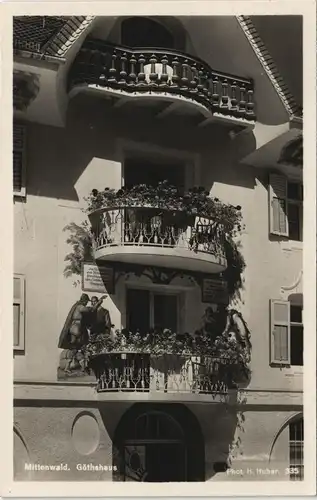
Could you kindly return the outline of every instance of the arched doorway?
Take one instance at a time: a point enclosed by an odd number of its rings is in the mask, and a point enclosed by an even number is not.
[[[194,416],[184,405],[176,404],[135,404],[124,414],[117,427],[114,439],[114,464],[117,468],[115,479],[123,481],[164,482],[199,481],[204,481],[204,443],[199,424]]]
[[[128,18],[122,21],[121,28],[121,41],[123,45],[131,47],[138,47],[151,48],[149,47],[173,49],[174,47],[174,39],[172,33],[162,24],[149,18],[134,16],[135,17]]]

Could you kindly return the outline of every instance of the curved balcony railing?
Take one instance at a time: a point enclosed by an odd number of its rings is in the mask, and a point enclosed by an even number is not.
[[[97,378],[97,389],[98,393],[109,392],[131,392],[179,394],[215,394],[219,393],[226,394],[229,389],[237,387],[236,382],[239,378],[239,367],[231,363],[229,359],[214,358],[210,356],[200,356],[167,354],[155,354],[135,352],[110,352],[112,353],[99,354],[91,359],[90,366]]]
[[[179,255],[197,258],[201,257],[215,263],[225,269],[226,265],[226,259],[224,247],[224,235],[221,226],[208,219],[198,216],[188,216],[180,211],[142,206],[116,206],[109,208],[99,209],[89,215],[94,236],[94,246],[96,260],[110,254],[118,254],[120,247],[130,248],[131,253],[151,253],[153,260],[155,256],[155,248],[161,255],[164,248],[169,259]]]
[[[176,95],[201,105],[212,114],[218,114],[250,121],[255,121],[254,105],[254,85],[251,79],[240,77],[211,69],[208,64],[198,58],[186,54],[179,51],[156,48],[142,49],[115,46],[100,40],[89,39],[84,43],[73,63],[69,76],[68,87],[69,91],[81,85],[90,84],[131,94],[136,94],[148,92],[165,95]]]

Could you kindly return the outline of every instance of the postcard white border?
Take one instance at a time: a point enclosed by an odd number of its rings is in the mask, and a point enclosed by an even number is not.
[[[1,458],[0,478],[1,494],[7,497],[97,497],[132,497],[149,496],[153,497],[224,496],[234,495],[245,496],[265,495],[284,496],[313,495],[316,491],[316,92],[315,88],[316,72],[316,2],[311,0],[293,1],[274,0],[270,1],[180,1],[110,1],[82,3],[73,1],[67,2],[15,2],[0,5],[2,78],[1,83],[1,117],[2,159],[0,172],[1,186],[0,206],[1,210],[0,287],[0,324],[2,364]],[[304,220],[304,286],[305,308],[304,313],[305,341],[310,343],[304,354],[305,371],[304,380],[305,470],[305,479],[301,482],[244,482],[166,483],[155,484],[141,483],[91,482],[13,482],[13,438],[12,434],[13,410],[12,314],[13,232],[13,219],[11,181],[11,166],[12,121],[12,15],[19,15],[113,15],[133,14],[174,15],[180,13],[184,15],[239,15],[292,14],[303,15],[304,21],[304,185],[305,193]]]

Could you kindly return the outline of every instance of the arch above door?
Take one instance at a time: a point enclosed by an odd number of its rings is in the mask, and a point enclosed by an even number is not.
[[[162,482],[181,481],[205,481],[205,473],[204,442],[200,426],[196,418],[184,404],[151,404],[135,403],[122,417],[116,429],[113,444],[113,464],[117,469],[115,480],[128,481]]]

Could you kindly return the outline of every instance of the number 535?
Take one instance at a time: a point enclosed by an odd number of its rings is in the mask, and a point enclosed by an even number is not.
[[[299,473],[299,469],[296,467],[289,467],[291,468],[286,468],[285,470],[285,474],[288,475],[298,475]]]

